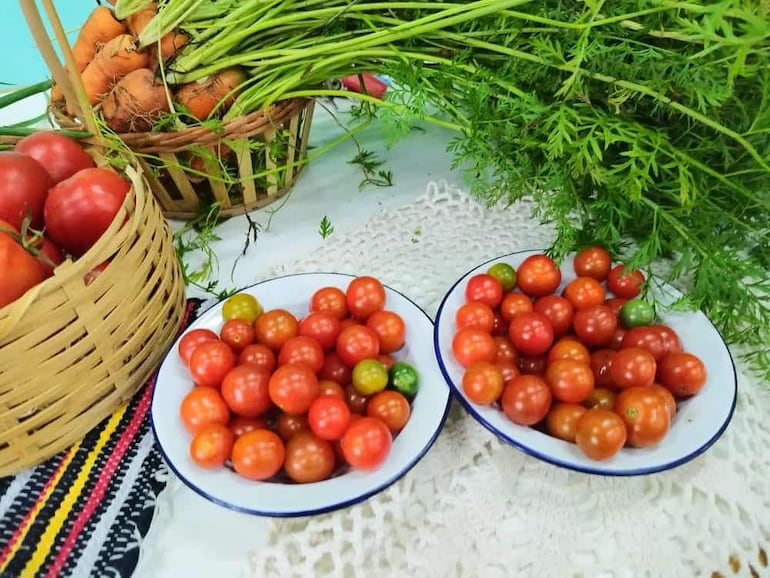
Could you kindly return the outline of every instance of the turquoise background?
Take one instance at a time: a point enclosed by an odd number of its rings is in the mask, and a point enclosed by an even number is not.
[[[0,62],[0,83],[15,85],[31,84],[49,78],[48,69],[38,52],[17,0],[0,0],[4,6],[0,15],[0,41],[2,48],[2,58]],[[88,15],[97,5],[96,0],[55,0],[54,3],[65,30],[71,33],[72,38],[76,37],[77,31]]]

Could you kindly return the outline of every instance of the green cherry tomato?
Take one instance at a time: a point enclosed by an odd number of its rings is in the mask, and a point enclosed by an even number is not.
[[[624,326],[629,328],[633,327],[646,326],[653,322],[655,314],[653,306],[649,303],[641,299],[631,299],[624,304],[620,310],[620,319]]]
[[[382,390],[387,386],[388,380],[388,372],[384,364],[377,359],[370,358],[359,361],[354,367],[352,373],[352,384],[356,391],[365,396],[369,396]]]
[[[500,262],[493,265],[488,269],[487,273],[497,279],[501,284],[504,291],[510,291],[516,284],[516,273],[514,268],[510,265],[504,262]]]
[[[252,323],[263,313],[263,307],[255,297],[246,293],[238,293],[230,297],[224,302],[222,310],[223,321],[233,319],[242,319]]]
[[[389,372],[389,381],[390,387],[403,395],[408,399],[412,399],[417,393],[419,386],[419,381],[417,372],[414,367],[407,363],[402,361],[397,361],[392,366]]]

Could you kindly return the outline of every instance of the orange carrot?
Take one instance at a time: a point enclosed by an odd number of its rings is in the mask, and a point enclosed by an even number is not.
[[[194,153],[190,153],[189,160],[189,165],[191,170],[207,174],[216,174],[222,170],[220,164],[227,161],[235,152],[225,143],[220,143],[217,145],[213,145],[205,148],[210,152],[206,155]]]
[[[217,114],[222,114],[231,106],[238,94],[239,87],[246,80],[246,74],[242,69],[234,67],[221,70],[200,82],[193,82],[182,86],[175,95],[176,102],[186,108],[192,116],[200,120],[205,120],[216,110]]]
[[[99,103],[109,92],[117,81],[130,72],[148,66],[148,55],[137,50],[132,36],[124,33],[108,42],[97,54],[81,75],[86,94],[91,105]]]
[[[111,10],[103,6],[98,6],[90,15],[81,28],[72,49],[73,56],[79,72],[83,71],[103,45],[126,31],[126,26],[115,18]]]
[[[156,78],[152,71],[146,68],[141,68],[128,73],[117,82],[109,94],[102,103],[102,114],[108,126],[118,133],[148,131],[164,112],[169,111],[169,106],[165,87],[161,80]]]
[[[143,31],[146,26],[157,14],[157,4],[153,2],[145,7],[132,14],[126,18],[126,23],[130,34],[136,37]]]
[[[174,56],[180,49],[186,45],[189,39],[187,35],[180,32],[172,31],[163,36],[160,41],[160,51],[162,60],[165,61]]]

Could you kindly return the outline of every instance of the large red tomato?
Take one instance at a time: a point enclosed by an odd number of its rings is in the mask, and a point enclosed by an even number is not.
[[[56,184],[68,178],[83,169],[95,166],[92,159],[80,146],[76,141],[59,133],[48,131],[38,131],[21,139],[13,148],[16,152],[30,156],[40,163],[50,176],[51,184]]]
[[[66,251],[75,256],[80,256],[96,243],[112,222],[121,207],[130,188],[130,183],[112,170],[101,168],[87,168],[52,187],[45,201],[44,216],[47,232],[51,239]]]
[[[6,151],[0,153],[0,219],[7,220],[16,230],[21,230],[23,221],[27,214],[31,215],[31,225],[35,228],[41,228],[43,224],[43,211],[50,184],[50,179],[44,167],[33,158],[16,152]]]
[[[29,253],[7,233],[0,232],[0,307],[3,307],[19,298],[28,290],[44,280],[44,271],[37,259]]]

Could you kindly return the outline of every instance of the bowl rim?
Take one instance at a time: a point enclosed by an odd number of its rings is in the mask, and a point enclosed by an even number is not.
[[[295,511],[291,511],[249,508],[223,500],[200,488],[197,484],[181,473],[168,454],[157,434],[154,415],[155,399],[157,391],[157,377],[166,356],[175,353],[178,341],[190,327],[182,330],[172,344],[159,366],[154,381],[149,413],[151,430],[157,447],[167,466],[188,488],[209,501],[233,511],[256,516],[274,518],[294,518],[328,513],[360,503],[388,488],[403,477],[416,466],[434,445],[446,422],[451,408],[453,396],[451,388],[447,388],[446,402],[440,419],[435,430],[423,448],[412,457],[405,465],[386,480],[362,493],[341,501],[332,503],[324,507]],[[288,274],[272,277],[238,289],[237,292],[245,291],[276,280],[302,276],[333,275],[352,279],[359,276],[347,273],[324,271],[315,271]],[[430,324],[434,326],[434,321],[425,310],[403,293],[383,283],[385,288],[401,296],[423,314]],[[198,313],[196,321],[222,303],[226,299],[219,299]],[[443,375],[443,369],[438,359],[436,360]]]
[[[697,449],[677,459],[654,466],[630,469],[599,469],[556,458],[516,440],[486,420],[470,401],[463,396],[450,375],[441,353],[439,326],[447,302],[459,284],[473,272],[489,264],[508,257],[526,254],[545,254],[545,249],[526,249],[499,255],[476,265],[461,275],[446,292],[438,308],[434,322],[434,352],[443,376],[451,390],[452,394],[475,420],[501,440],[526,454],[553,465],[581,473],[609,477],[623,477],[649,475],[678,467],[692,460],[707,451],[722,435],[731,421],[737,404],[737,371],[734,359],[722,334],[705,312],[700,311],[719,337],[727,352],[731,363],[733,376],[732,402],[725,420],[711,438]],[[682,294],[678,290],[666,283],[666,287]]]

